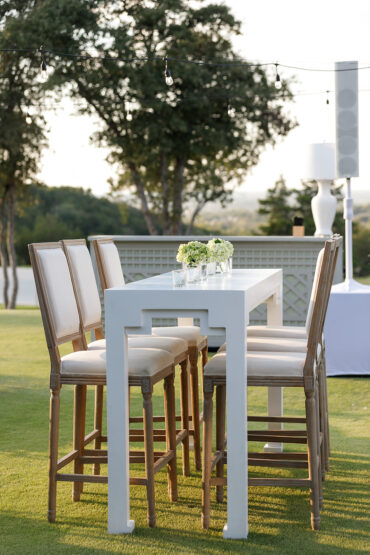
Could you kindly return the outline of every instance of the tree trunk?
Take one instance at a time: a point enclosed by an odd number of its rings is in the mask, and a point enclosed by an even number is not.
[[[11,185],[9,190],[8,209],[7,236],[7,247],[9,263],[11,268],[12,280],[12,289],[11,296],[8,302],[8,309],[15,309],[16,305],[16,301],[18,290],[18,283],[17,268],[16,255],[14,241],[15,219],[15,189],[14,185]]]
[[[0,262],[2,267],[3,279],[3,298],[4,308],[7,308],[9,300],[8,294],[9,286],[9,281],[7,265],[7,260],[5,244],[6,215],[6,200],[7,190],[5,190],[0,201]]]
[[[184,176],[184,169],[185,161],[183,158],[179,158],[176,163],[173,196],[173,202],[172,225],[172,235],[181,235],[182,227],[182,199]]]
[[[167,159],[166,155],[162,150],[161,155],[161,173],[162,195],[162,213],[163,235],[167,235],[170,234],[170,228],[169,205],[169,189],[167,175]]]
[[[193,232],[193,229],[195,221],[197,217],[203,208],[204,208],[205,204],[204,202],[199,202],[194,210],[188,225],[187,227],[186,234],[189,235]]]
[[[137,192],[141,202],[141,206],[144,217],[148,230],[151,235],[156,235],[158,234],[157,230],[154,225],[151,212],[150,212],[146,196],[144,187],[139,174],[136,167],[134,163],[130,162],[129,165],[130,170],[133,177]]]

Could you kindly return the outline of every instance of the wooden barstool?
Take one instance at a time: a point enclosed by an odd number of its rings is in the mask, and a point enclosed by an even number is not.
[[[322,334],[324,305],[325,301],[325,286],[329,278],[331,257],[335,247],[335,241],[326,241],[321,261],[317,288],[315,293],[306,353],[256,352],[247,353],[248,386],[283,387],[302,387],[305,395],[305,417],[298,418],[282,417],[276,421],[305,424],[305,429],[290,431],[248,431],[249,441],[268,441],[290,443],[307,443],[307,453],[249,453],[248,459],[251,466],[308,468],[308,478],[301,479],[249,478],[249,485],[265,486],[308,487],[311,491],[311,527],[317,531],[320,527],[320,507],[322,503],[322,494],[320,448],[323,436],[320,432],[319,419],[319,396],[317,366],[319,342]],[[226,378],[226,352],[219,352],[206,364],[204,372],[203,452],[202,509],[202,526],[208,529],[210,522],[210,487],[216,484],[217,492],[217,501],[222,501],[224,486],[227,482],[223,475],[227,456],[225,449],[225,406]],[[216,451],[212,458],[212,433],[213,391],[216,386]],[[248,417],[249,421],[270,422],[270,417]],[[216,478],[211,478],[211,472],[216,467]]]
[[[201,470],[200,426],[199,401],[198,357],[201,353],[202,374],[205,365],[208,359],[208,344],[207,337],[200,334],[200,329],[196,326],[169,326],[165,327],[152,327],[152,335],[164,337],[174,337],[182,339],[186,341],[188,347],[190,372],[192,417],[191,418],[193,429],[189,431],[194,437],[194,452],[195,466],[197,470]],[[102,291],[108,288],[123,286],[125,282],[118,250],[112,239],[108,238],[103,238],[92,241]]]
[[[98,437],[102,443],[108,439],[102,435],[101,429],[96,428],[89,434],[85,435],[86,391],[88,385],[103,387],[106,383],[106,364],[105,349],[86,350],[86,341],[80,323],[79,315],[67,261],[61,245],[57,243],[29,244],[29,250],[38,296],[51,365],[50,387],[49,486],[48,518],[51,523],[56,520],[56,494],[58,481],[73,482],[72,496],[74,501],[79,501],[84,482],[107,483],[108,476],[83,474],[84,464],[107,464],[107,451],[100,449],[89,449],[88,445]],[[169,352],[158,349],[130,349],[128,354],[129,364],[129,385],[141,387],[143,397],[144,441],[145,452],[130,452],[130,462],[145,462],[145,476],[141,478],[130,478],[130,484],[146,485],[148,504],[148,524],[152,527],[156,524],[155,509],[154,476],[164,465],[168,466],[169,494],[171,501],[177,501],[175,402],[174,385],[174,358]],[[58,460],[58,446],[60,411],[60,392],[63,385],[73,385],[75,389],[73,450]],[[153,425],[152,394],[154,383],[164,380],[165,397],[166,429],[165,436],[167,447],[165,452],[154,452],[153,441]],[[59,352],[59,345],[72,341],[74,352],[62,357]],[[73,473],[59,472],[66,466],[73,462]]]
[[[70,271],[80,317],[83,334],[92,331],[97,339],[87,345],[88,350],[105,349],[105,342],[102,324],[100,299],[90,255],[84,239],[61,241],[66,256]],[[179,338],[158,337],[149,335],[138,335],[129,337],[128,342],[129,348],[154,348],[166,350],[173,356],[175,366],[179,365],[181,369],[181,415],[175,418],[181,422],[181,427],[176,435],[177,443],[182,443],[183,465],[183,475],[190,476],[189,447],[188,389],[187,372],[188,351],[186,342]],[[103,404],[103,386],[98,387],[96,393],[96,414],[95,418],[98,428],[101,427]],[[154,430],[155,441],[161,441],[163,437],[163,430]],[[144,440],[143,430],[136,429],[131,432],[137,437],[141,434],[141,441]],[[130,417],[130,423],[143,422],[143,417]],[[154,422],[165,422],[165,416],[154,416]],[[96,438],[96,448],[99,448],[99,439]],[[98,465],[93,472],[99,473]]]

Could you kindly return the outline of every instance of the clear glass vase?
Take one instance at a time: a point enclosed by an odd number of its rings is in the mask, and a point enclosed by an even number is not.
[[[233,262],[233,258],[231,257],[229,257],[228,262],[228,273],[232,274]]]
[[[223,274],[228,273],[228,269],[229,265],[228,264],[228,260],[224,261],[221,261],[216,263],[216,274]]]
[[[199,264],[195,265],[188,265],[186,266],[187,274],[187,283],[191,284],[192,283],[199,283],[201,280],[201,266],[202,265]]]
[[[214,275],[216,272],[216,262],[208,262],[207,266],[208,276]]]
[[[203,262],[200,264],[201,282],[206,282],[208,277],[208,267],[207,262]]]

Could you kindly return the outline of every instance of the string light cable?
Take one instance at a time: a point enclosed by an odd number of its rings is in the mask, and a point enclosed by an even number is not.
[[[262,67],[271,66],[276,68],[276,81],[279,81],[278,67],[300,71],[318,72],[337,73],[337,72],[358,71],[370,69],[370,65],[363,66],[358,68],[322,68],[291,65],[278,62],[252,62],[243,59],[218,61],[208,60],[198,60],[179,58],[167,56],[150,56],[152,57],[138,56],[126,57],[119,55],[112,56],[106,55],[96,55],[64,52],[45,48],[42,45],[39,49],[31,48],[1,48],[0,52],[21,53],[34,53],[40,51],[42,58],[42,70],[46,72],[45,54],[49,55],[84,60],[94,59],[98,60],[123,61],[127,62],[140,61],[165,61],[165,77],[172,77],[168,67],[168,62],[175,63],[186,63],[198,65],[221,67],[236,67],[240,66],[249,67]],[[170,74],[168,76],[166,71]]]

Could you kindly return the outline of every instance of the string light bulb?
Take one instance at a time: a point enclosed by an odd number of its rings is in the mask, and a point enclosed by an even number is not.
[[[131,103],[128,101],[125,102],[126,120],[128,121],[132,121],[133,117],[131,109]]]
[[[165,79],[166,84],[169,86],[173,85],[173,81],[174,82],[170,71],[168,68],[168,59],[169,58],[165,57],[165,69],[164,73]]]
[[[27,110],[25,120],[26,124],[28,125],[32,124],[32,120],[33,122],[31,115],[31,110],[30,103],[28,100],[27,105]]]
[[[234,118],[236,114],[236,111],[234,107],[229,103],[228,106],[227,110],[228,114],[228,115],[230,118]]]
[[[280,90],[282,87],[281,79],[279,74],[278,71],[278,64],[275,64],[276,71],[275,82],[275,88],[278,90]]]
[[[41,79],[44,83],[48,78],[48,74],[46,62],[44,56],[44,49],[42,45],[39,50],[40,50],[41,56],[41,67],[40,65],[41,71]]]

